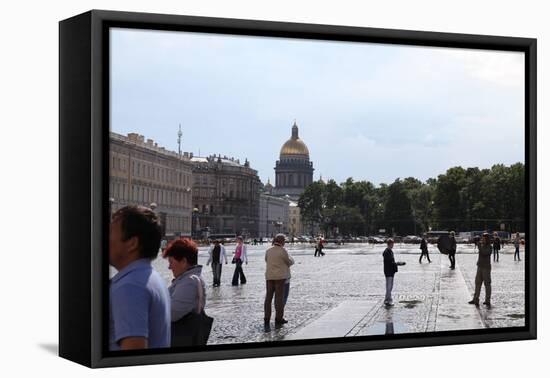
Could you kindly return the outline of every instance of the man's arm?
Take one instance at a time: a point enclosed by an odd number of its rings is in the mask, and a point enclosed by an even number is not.
[[[145,288],[137,285],[124,285],[111,292],[112,298],[112,313],[114,326],[112,330],[112,338],[117,342],[121,349],[143,349],[148,347],[149,323],[149,311],[150,299],[149,294]]]
[[[293,265],[294,263],[294,259],[290,256],[286,250],[287,249],[283,249],[284,253],[283,258],[284,256],[285,263],[289,266]]]
[[[147,349],[148,347],[148,339],[144,337],[126,337],[128,338],[120,339],[119,343],[121,350],[126,350]]]

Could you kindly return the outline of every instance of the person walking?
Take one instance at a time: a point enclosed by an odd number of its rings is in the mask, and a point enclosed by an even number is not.
[[[316,245],[315,254],[314,256],[323,256],[326,254],[323,252],[322,251],[324,247],[324,240],[321,236],[319,239],[319,240]]]
[[[232,262],[236,265],[232,280],[232,286],[239,286],[239,278],[241,284],[246,284],[246,278],[243,271],[242,266],[243,262],[248,265],[247,250],[246,246],[243,241],[243,239],[240,235],[237,239],[237,246],[236,246]]]
[[[483,283],[485,287],[485,302],[482,303],[490,308],[491,304],[491,255],[492,253],[490,239],[488,233],[484,233],[478,246],[478,251],[477,270],[475,280],[475,290],[473,299],[467,303],[472,304],[479,308],[479,302],[481,287]]]
[[[157,348],[170,347],[170,298],[169,293],[162,278],[152,267],[151,262],[157,257],[161,241],[161,227],[158,217],[151,209],[141,206],[127,206],[120,209],[113,214],[109,236],[109,264],[118,270],[117,274],[111,279],[109,286],[109,351]]]
[[[213,246],[211,246],[208,252],[209,254],[209,258],[206,264],[207,265],[211,264],[213,275],[213,287],[219,287],[221,282],[222,265],[224,260],[227,265],[227,258],[225,248],[224,246],[220,244],[219,240],[215,240]]]
[[[198,345],[203,345],[193,337],[196,330],[193,328],[194,324],[186,323],[187,317],[190,313],[201,314],[204,310],[206,302],[206,297],[204,294],[206,285],[202,275],[202,266],[198,264],[198,249],[196,243],[190,239],[178,239],[169,244],[164,253],[163,257],[168,260],[169,264],[168,268],[172,271],[174,278],[169,288],[171,303],[171,320],[172,324],[171,331],[171,347]]]
[[[454,270],[455,269],[456,259],[456,254],[457,246],[455,236],[455,232],[451,231],[449,236],[450,242],[450,247],[448,255],[450,262],[450,269]]]
[[[424,233],[421,240],[420,245],[421,254],[419,259],[419,263],[422,263],[422,258],[425,256],[430,264],[431,262],[428,250],[428,244],[426,238],[427,235]]]
[[[285,241],[285,235],[279,234],[274,237],[272,246],[266,250],[265,256],[266,268],[265,276],[266,280],[266,294],[264,304],[264,331],[270,332],[270,325],[273,297],[275,297],[275,327],[279,328],[288,321],[284,319],[285,286],[286,280],[290,280],[290,266],[294,264],[294,260],[288,253],[284,247]]]
[[[393,306],[392,293],[395,273],[398,271],[398,266],[394,258],[393,250],[394,242],[392,238],[387,238],[387,248],[383,251],[384,272],[386,284],[386,292],[384,302],[385,306]]]
[[[499,260],[499,252],[501,248],[501,240],[497,232],[494,232],[493,237],[493,262],[498,262]]]
[[[520,247],[521,241],[519,232],[517,232],[514,241],[515,252],[514,255],[514,261],[516,261],[516,257],[517,257],[517,261],[521,261],[520,256]]]

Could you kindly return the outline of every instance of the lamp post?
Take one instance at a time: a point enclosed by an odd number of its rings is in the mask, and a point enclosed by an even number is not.
[[[192,211],[193,211],[193,217],[192,222],[193,220],[192,234],[192,238],[193,238],[197,239],[198,233],[198,216],[199,210],[196,206]]]
[[[111,221],[112,218],[112,208],[115,201],[116,200],[112,197],[110,197],[109,200],[109,217]]]

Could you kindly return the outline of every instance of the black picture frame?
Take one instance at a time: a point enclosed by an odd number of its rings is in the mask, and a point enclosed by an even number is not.
[[[60,171],[59,280],[59,353],[62,357],[93,368],[102,367],[212,360],[397,348],[535,339],[537,334],[536,299],[536,81],[537,39],[337,26],[168,15],[93,10],[60,22],[59,27],[59,167]],[[325,339],[210,346],[188,350],[161,349],[136,352],[107,353],[108,315],[108,268],[105,254],[108,244],[108,221],[109,217],[108,184],[109,108],[109,58],[108,31],[110,27],[119,27],[160,30],[204,32],[209,33],[381,43],[390,44],[516,51],[525,52],[525,125],[526,203],[526,236],[529,241],[529,252],[526,256],[525,302],[526,306],[525,327],[463,331],[360,337],[348,339]]]

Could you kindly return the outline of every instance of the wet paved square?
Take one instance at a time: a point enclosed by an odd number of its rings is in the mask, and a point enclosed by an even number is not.
[[[477,257],[471,245],[459,245],[457,256],[457,269],[450,271],[448,258],[438,252],[434,246],[430,246],[431,263],[419,263],[419,245],[397,244],[394,248],[395,260],[407,262],[396,275],[393,292],[395,306],[387,308],[383,305],[385,286],[382,263],[383,245],[349,244],[341,246],[330,246],[325,249],[326,255],[322,257],[313,257],[313,247],[309,245],[286,246],[296,263],[292,266],[291,290],[285,310],[285,318],[290,322],[280,329],[272,327],[272,332],[263,332],[263,306],[265,291],[265,270],[264,253],[267,246],[249,246],[249,263],[243,266],[248,283],[236,287],[230,286],[234,265],[223,265],[221,287],[213,287],[211,267],[204,266],[203,273],[208,285],[206,312],[215,319],[209,344],[239,343],[312,338],[376,335],[390,333],[432,332],[437,331],[524,326],[525,308],[524,260],[515,263],[513,259],[513,247],[507,246],[501,254],[499,262],[492,265],[492,309],[487,309],[482,306],[478,309],[467,303],[473,296]],[[166,260],[156,259],[154,264],[168,284],[171,279]],[[199,264],[204,264],[208,257],[207,248],[200,248]],[[233,246],[228,245],[227,252],[233,252]],[[483,287],[480,298],[484,298]]]

